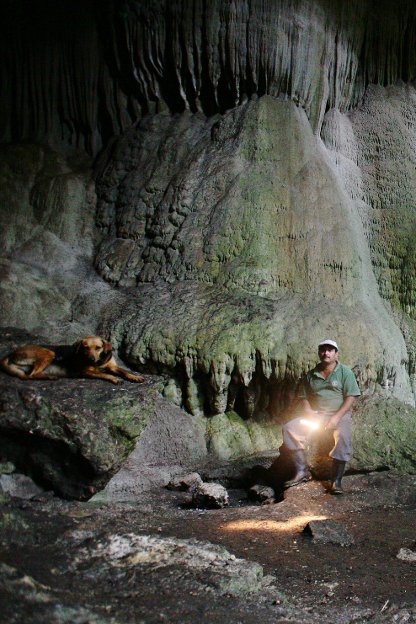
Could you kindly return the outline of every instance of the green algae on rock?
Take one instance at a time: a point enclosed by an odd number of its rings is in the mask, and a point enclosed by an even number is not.
[[[276,456],[282,443],[281,425],[273,422],[265,423],[244,420],[234,412],[229,413],[213,416],[208,421],[207,427],[208,449],[212,456],[221,461],[231,461],[251,456],[260,455],[268,451]]]
[[[359,411],[354,416],[353,438],[354,452],[352,460],[349,465],[353,469],[370,471],[380,469],[393,469],[403,472],[416,473],[416,410],[412,407],[392,398],[384,398],[379,396],[367,397],[361,402]]]
[[[158,394],[156,389],[148,387],[145,394],[141,388],[131,386],[114,395],[113,388],[95,381],[63,380],[59,383],[44,382],[28,384],[2,376],[1,435],[0,447],[2,455],[40,484],[67,498],[89,498],[98,489],[102,488],[129,455],[150,417]]]

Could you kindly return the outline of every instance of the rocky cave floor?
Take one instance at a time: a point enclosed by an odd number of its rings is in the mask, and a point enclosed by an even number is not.
[[[346,496],[340,498],[329,495],[320,482],[314,481],[288,490],[283,501],[272,505],[250,505],[243,490],[231,491],[231,507],[210,510],[190,509],[188,493],[165,490],[144,494],[135,502],[108,504],[66,501],[45,493],[32,500],[5,498],[1,505],[1,621],[9,623],[86,623],[221,622],[233,623],[290,622],[348,623],[353,622],[416,622],[415,544],[416,476],[382,472],[345,477]],[[330,534],[307,535],[302,531],[311,520],[335,520],[353,543],[322,543]],[[137,542],[139,536],[153,536],[153,553]],[[175,538],[169,556],[165,556],[166,538]],[[402,548],[409,556],[402,559],[396,557]],[[191,540],[204,542],[202,550],[191,550],[199,544]]]

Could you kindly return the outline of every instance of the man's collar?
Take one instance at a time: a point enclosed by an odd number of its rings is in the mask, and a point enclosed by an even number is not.
[[[313,374],[317,374],[317,373],[321,374],[322,373],[322,369],[320,369],[320,363],[316,365],[316,367],[312,370]],[[337,360],[335,368],[332,370],[330,374],[332,374],[338,367],[340,363]]]

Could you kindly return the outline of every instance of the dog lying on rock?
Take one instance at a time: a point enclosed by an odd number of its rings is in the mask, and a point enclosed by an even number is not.
[[[38,379],[56,379],[64,377],[77,378],[89,378],[102,379],[117,384],[121,383],[123,378],[135,382],[143,382],[144,378],[119,366],[114,358],[111,343],[97,336],[90,336],[81,339],[71,346],[51,346],[27,345],[18,348],[7,356],[0,360],[0,367],[9,374],[25,380]]]

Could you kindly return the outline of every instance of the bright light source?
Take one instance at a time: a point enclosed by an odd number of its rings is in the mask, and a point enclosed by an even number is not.
[[[307,419],[301,419],[301,424],[306,426],[313,430],[316,430],[320,428],[320,423],[316,421]]]

